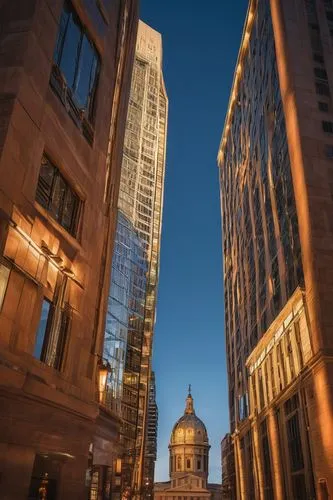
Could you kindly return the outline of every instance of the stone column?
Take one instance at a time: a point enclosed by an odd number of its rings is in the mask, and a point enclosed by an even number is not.
[[[267,418],[268,435],[269,439],[270,450],[272,469],[272,478],[274,489],[275,496],[276,500],[285,500],[283,484],[284,480],[281,459],[281,453],[279,441],[279,433],[276,419],[274,410],[270,408]]]
[[[252,427],[253,444],[253,448],[254,478],[256,480],[255,484],[255,488],[259,496],[258,497],[259,500],[264,499],[264,482],[263,478],[261,462],[260,457],[260,443],[258,429],[258,423],[256,419]]]

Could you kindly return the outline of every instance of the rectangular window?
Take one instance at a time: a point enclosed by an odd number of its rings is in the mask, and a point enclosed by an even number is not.
[[[260,434],[262,454],[262,461],[264,481],[264,494],[265,500],[274,500],[274,495],[272,477],[270,449],[269,439],[266,418],[260,425]]]
[[[318,102],[318,109],[323,112],[327,112],[329,111],[329,107],[328,103],[324,102]]]
[[[303,458],[301,438],[298,418],[298,414],[296,413],[287,420],[287,431],[288,445],[291,467],[291,471],[298,471],[304,468],[304,462]]]
[[[331,11],[326,11],[326,17],[328,21],[333,22],[333,12]]]
[[[10,271],[9,267],[8,267],[2,263],[0,265],[0,311],[1,311],[3,304],[7,288],[9,277]]]
[[[322,121],[322,127],[324,132],[332,134],[333,132],[333,122],[327,121]]]
[[[61,174],[59,170],[52,164],[48,158],[44,155],[42,160],[36,192],[36,201],[46,209],[57,221],[57,222],[73,236],[75,236],[77,228],[80,204],[80,199]]]
[[[330,96],[330,91],[328,83],[322,82],[315,82],[316,92],[319,96],[320,95]]]
[[[47,330],[47,326],[49,319],[50,309],[51,303],[45,298],[43,301],[40,319],[38,328],[36,336],[35,346],[33,355],[38,359],[42,359],[42,355],[43,347],[45,340]]]
[[[91,123],[93,119],[95,94],[97,86],[100,63],[100,59],[96,49],[86,32],[76,13],[73,9],[69,1],[66,0],[62,12],[59,27],[58,36],[54,53],[54,62],[56,66],[60,71],[61,78],[63,79],[69,93],[68,97],[73,100],[78,112],[84,114]]]
[[[327,81],[327,73],[325,69],[321,68],[314,68],[314,73],[316,78]]]
[[[284,403],[284,411],[286,434],[286,442],[289,460],[289,467],[291,476],[292,498],[296,500],[301,500],[310,497],[308,490],[309,485],[307,479],[311,479],[306,474],[305,467],[304,444],[301,431],[301,420],[302,416],[300,410],[300,402],[298,394],[296,393]]]
[[[68,306],[61,308],[53,304],[48,300],[45,297],[42,304],[41,314],[36,336],[34,352],[33,353],[34,357],[58,370],[61,369],[69,325],[70,317],[70,311]]]

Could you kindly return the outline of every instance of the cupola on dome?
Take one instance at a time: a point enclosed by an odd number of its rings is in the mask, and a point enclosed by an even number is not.
[[[186,401],[186,405],[184,414],[175,424],[172,431],[170,441],[170,445],[179,444],[204,444],[208,445],[208,434],[205,426],[201,419],[196,416],[193,403],[193,399],[189,387],[189,392]]]

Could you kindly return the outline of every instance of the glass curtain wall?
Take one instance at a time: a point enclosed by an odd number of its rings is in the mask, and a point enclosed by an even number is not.
[[[121,435],[124,452],[122,456],[121,492],[137,492],[141,490],[143,478],[149,380],[151,372],[152,343],[154,328],[159,266],[159,257],[162,219],[167,117],[168,103],[162,75],[162,46],[161,35],[140,21],[138,33],[125,135],[118,207],[118,220],[109,299],[104,355],[111,365],[112,370],[109,376],[108,387],[114,398],[118,402],[123,420]]]

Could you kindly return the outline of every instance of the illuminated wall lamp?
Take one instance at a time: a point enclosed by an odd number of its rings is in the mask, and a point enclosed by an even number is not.
[[[104,361],[100,356],[98,359],[98,368],[99,374],[98,372],[99,381],[98,379],[99,387],[99,401],[103,403],[103,398],[106,390],[107,378],[109,373],[111,373],[112,369],[110,364],[108,361]]]

